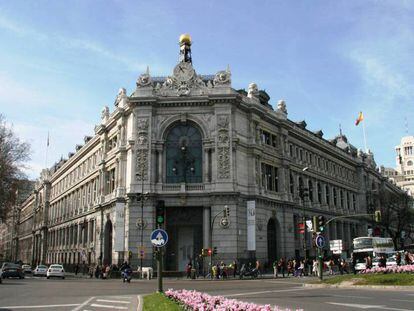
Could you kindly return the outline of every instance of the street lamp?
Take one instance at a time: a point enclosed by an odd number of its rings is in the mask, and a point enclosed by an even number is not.
[[[146,225],[144,219],[144,201],[148,200],[149,195],[149,191],[144,193],[144,166],[141,167],[141,171],[140,175],[139,173],[136,175],[141,177],[141,192],[138,197],[137,199],[141,202],[141,212],[140,233],[140,247],[139,252],[140,258],[140,265],[141,271],[142,273],[143,261],[143,254],[140,253],[142,251],[143,247],[143,234],[144,228]]]
[[[307,259],[307,233],[306,235],[307,229],[306,223],[305,204],[305,200],[309,195],[308,191],[309,191],[308,187],[304,187],[303,184],[303,180],[299,185],[299,195],[302,201],[302,216],[304,232],[303,233],[303,241],[304,257],[305,263]],[[305,172],[310,168],[308,167],[304,167],[301,171]]]
[[[229,215],[229,209],[227,205],[225,205],[222,211],[218,212],[212,219],[210,226],[210,248],[211,252],[210,257],[210,267],[209,271],[210,273],[210,277],[213,278],[212,272],[213,254],[214,254],[213,249],[213,245],[212,240],[214,223],[216,219],[220,214],[224,215],[224,217],[228,217]]]

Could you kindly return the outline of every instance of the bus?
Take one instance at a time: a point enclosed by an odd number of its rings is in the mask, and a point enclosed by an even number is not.
[[[358,237],[353,239],[353,255],[356,259],[356,264],[355,269],[358,271],[366,269],[365,258],[369,255],[372,259],[374,267],[378,265],[378,259],[380,254],[385,254],[387,258],[387,265],[390,265],[396,252],[392,238],[370,237]]]

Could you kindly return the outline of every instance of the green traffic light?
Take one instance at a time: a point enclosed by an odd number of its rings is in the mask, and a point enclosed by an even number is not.
[[[158,224],[162,224],[164,221],[164,217],[162,216],[158,216],[157,218],[157,222]]]

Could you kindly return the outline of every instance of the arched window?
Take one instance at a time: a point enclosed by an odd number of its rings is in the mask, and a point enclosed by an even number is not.
[[[166,183],[178,183],[182,182],[187,183],[202,183],[202,140],[200,131],[194,126],[187,124],[179,124],[170,129],[166,139]]]
[[[413,164],[413,162],[411,160],[407,162],[407,166],[412,166]]]

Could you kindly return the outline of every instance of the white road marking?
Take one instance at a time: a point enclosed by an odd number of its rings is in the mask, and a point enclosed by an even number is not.
[[[414,300],[410,300],[398,299],[389,299],[394,301],[409,302],[414,303]]]
[[[0,308],[9,309],[27,309],[44,308],[51,308],[64,307],[68,307],[79,306],[79,304],[57,304],[55,305],[43,305],[19,306],[1,306]]]
[[[106,308],[114,309],[125,310],[129,308],[126,307],[117,306],[111,305],[107,305],[95,304],[91,304],[91,307],[95,307]]]
[[[374,299],[374,297],[357,296],[348,295],[328,295],[334,297],[349,298],[354,298],[369,299]]]
[[[231,294],[223,295],[221,295],[225,297],[242,296],[246,296],[262,294],[267,293],[271,293],[286,292],[293,291],[304,290],[315,289],[313,288],[309,288],[299,287],[295,287],[297,288],[293,288],[284,290],[273,290],[254,292],[248,292]]]
[[[384,310],[401,311],[412,311],[412,309],[408,309],[392,308],[382,305],[372,305],[354,304],[341,303],[331,302],[326,302],[329,304],[338,305],[343,306],[356,308],[363,309],[380,309]]]
[[[82,303],[83,304],[78,305],[78,307],[73,309],[72,311],[78,311],[82,309],[84,307],[91,301],[96,297],[90,297],[89,299]]]
[[[141,302],[142,304],[141,298],[142,300],[141,295],[138,295],[137,297],[138,303],[137,307],[137,311],[141,311],[143,308],[142,309],[142,305]]]
[[[130,304],[130,302],[128,301],[114,300],[98,299],[97,300],[97,301],[102,302],[117,303]]]
[[[290,284],[299,285],[302,283],[294,282],[285,281],[269,280],[265,280],[264,282],[270,283],[281,284]]]

